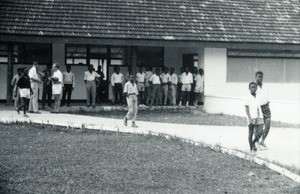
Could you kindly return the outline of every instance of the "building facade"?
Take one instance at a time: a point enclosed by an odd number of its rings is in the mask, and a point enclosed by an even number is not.
[[[11,90],[10,81],[18,67],[30,66],[33,61],[38,61],[44,69],[47,64],[57,62],[61,64],[61,69],[65,70],[65,65],[70,64],[77,79],[73,99],[82,100],[86,98],[83,77],[84,72],[89,64],[94,65],[95,69],[101,66],[104,73],[107,87],[105,98],[109,99],[109,80],[115,66],[119,66],[125,76],[130,67],[134,74],[139,66],[149,65],[153,67],[175,67],[176,73],[180,74],[180,68],[184,66],[203,68],[205,73],[205,98],[204,109],[211,113],[220,113],[244,116],[243,97],[248,93],[248,83],[254,80],[255,71],[263,71],[265,75],[264,81],[270,92],[272,115],[273,119],[288,122],[299,123],[300,111],[300,2],[295,0],[281,1],[268,0],[264,1],[253,0],[249,1],[195,0],[179,1],[134,1],[128,0],[120,1],[116,0],[104,1],[89,0],[85,1],[53,0],[40,1],[36,0],[30,1],[2,0],[0,4],[0,100],[11,100]]]

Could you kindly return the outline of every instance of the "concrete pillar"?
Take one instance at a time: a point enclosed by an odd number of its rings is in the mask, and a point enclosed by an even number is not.
[[[53,43],[52,46],[52,62],[55,63],[59,63],[62,68],[64,69],[65,63],[65,44],[63,43]]]
[[[6,93],[7,104],[9,104],[13,102],[12,90],[13,90],[12,86],[11,85],[11,81],[13,77],[14,68],[13,67],[14,63],[13,65],[13,46],[10,42],[10,44],[8,44],[8,56],[7,73],[7,95]]]
[[[132,46],[131,49],[131,61],[130,59],[131,63],[129,65],[131,66],[132,74],[135,75],[136,75],[137,71],[138,71],[137,68],[138,64],[136,63],[138,63],[137,56],[138,47],[136,46]]]

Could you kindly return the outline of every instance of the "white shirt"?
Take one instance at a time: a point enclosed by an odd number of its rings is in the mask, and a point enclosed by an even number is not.
[[[166,73],[162,73],[161,76],[162,80],[162,84],[163,82],[164,84],[170,82],[171,80],[170,74],[168,73],[164,74]]]
[[[193,76],[190,72],[186,75],[185,71],[183,74],[182,72],[181,80],[182,84],[192,84],[193,82]]]
[[[176,74],[174,72],[171,76],[170,74],[171,80],[171,84],[176,84],[174,85],[178,84],[178,78]]]
[[[260,86],[257,85],[257,89],[256,94],[258,99],[259,97],[260,103],[260,105],[264,105],[268,103],[269,101],[269,93],[267,88],[266,88],[264,84],[263,84],[261,89]]]
[[[145,85],[146,87],[151,85],[149,83],[150,78],[153,74],[154,73],[150,71],[146,71],[145,76]]]
[[[31,79],[32,78],[40,80],[40,79],[37,73],[36,67],[33,67],[29,70],[28,75]],[[32,82],[36,82],[31,80],[30,80]]]
[[[94,70],[91,74],[89,71],[86,71],[84,75],[84,80],[89,81],[94,81],[97,76],[97,78],[101,76],[96,72]]]
[[[196,83],[196,87],[195,85],[196,88],[200,88],[200,92],[203,92],[204,86],[204,77],[199,74],[197,74],[194,79]]]
[[[153,82],[151,83],[154,84],[161,84],[160,76],[159,76],[155,74],[154,74],[150,77],[149,81]]]
[[[61,94],[62,90],[63,75],[62,74],[60,70],[57,70],[56,72],[55,70],[52,77],[54,77],[58,78],[58,83],[53,83],[52,86],[52,90],[53,94]]]
[[[145,81],[145,75],[146,75],[143,71],[142,73],[138,72],[136,75],[136,79],[138,83],[139,82],[144,83]]]
[[[135,94],[138,95],[139,93],[137,88],[137,84],[133,83],[132,85],[131,81],[127,81],[129,82],[126,82],[124,87],[124,91],[123,93],[131,94]]]
[[[113,84],[119,83],[123,83],[124,79],[123,74],[122,73],[116,74],[118,73],[113,73],[111,77],[111,83],[113,87],[115,85]]]
[[[249,108],[250,117],[253,119],[254,118],[263,118],[263,114],[261,108],[259,98],[257,96],[255,97],[249,93],[245,98],[245,106],[248,106]],[[248,122],[249,123],[250,123],[249,119]],[[248,120],[248,117],[247,118]]]

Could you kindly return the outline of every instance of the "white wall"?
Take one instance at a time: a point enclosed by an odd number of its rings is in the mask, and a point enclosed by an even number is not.
[[[204,55],[205,86],[205,111],[212,113],[221,113],[241,116],[245,116],[243,101],[244,96],[249,92],[248,87],[248,83],[227,83],[226,80],[227,56],[226,49],[216,48],[205,48]],[[287,84],[283,83],[265,83],[269,90],[270,94],[270,105],[272,113],[272,119],[285,122],[300,123],[300,83],[290,83]],[[249,82],[254,81],[254,74],[253,76],[253,80],[249,80]]]
[[[0,67],[0,91],[1,89],[0,95],[0,99],[2,100],[6,99],[7,91],[7,64],[1,64]],[[10,84],[9,82],[8,84]]]

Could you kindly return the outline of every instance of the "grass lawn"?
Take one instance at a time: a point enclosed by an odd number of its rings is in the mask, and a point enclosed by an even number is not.
[[[229,115],[219,114],[209,114],[205,112],[200,108],[188,109],[190,108],[181,107],[183,108],[167,109],[160,109],[150,110],[140,109],[138,113],[138,120],[154,122],[174,123],[187,124],[209,125],[230,126],[247,126],[247,122],[246,117],[233,116]],[[67,113],[75,114],[97,116],[113,118],[121,119],[125,116],[127,111],[125,110],[98,111],[97,112],[89,111],[85,109],[81,109],[81,111],[70,111]],[[274,121],[272,120],[271,127],[287,127],[300,128],[300,124],[291,124]]]
[[[300,193],[300,185],[262,166],[231,156],[227,155],[199,146],[194,146],[175,139],[171,140],[156,136],[119,133],[99,131],[67,129],[61,127],[32,124],[0,124],[0,193],[94,193],[98,192],[111,193],[119,192],[128,193],[208,193],[296,193]]]

